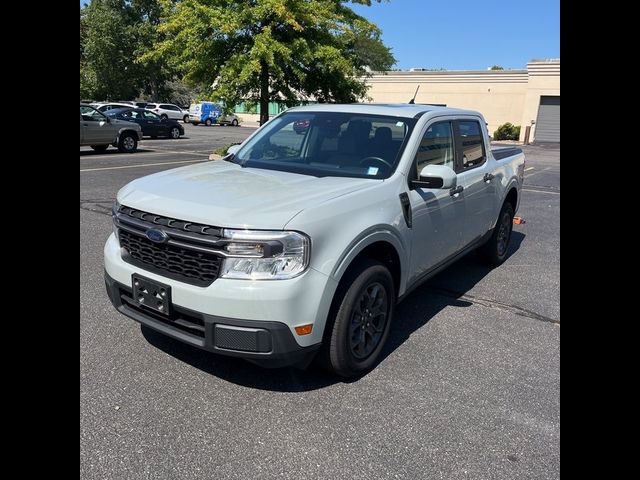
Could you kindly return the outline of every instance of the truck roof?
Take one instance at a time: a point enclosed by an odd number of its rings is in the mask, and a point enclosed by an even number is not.
[[[290,108],[286,111],[303,111],[326,112],[345,112],[369,114],[401,117],[408,118],[416,118],[428,112],[463,114],[479,115],[479,112],[454,108],[423,104],[410,104],[406,103],[400,104],[370,103],[336,104],[319,103],[311,105]]]

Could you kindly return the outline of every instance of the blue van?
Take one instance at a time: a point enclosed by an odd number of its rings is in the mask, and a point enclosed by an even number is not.
[[[200,123],[204,123],[208,126],[218,123],[218,119],[221,117],[221,110],[220,106],[212,102],[201,102],[197,103],[192,103],[189,108],[189,122],[196,126]]]

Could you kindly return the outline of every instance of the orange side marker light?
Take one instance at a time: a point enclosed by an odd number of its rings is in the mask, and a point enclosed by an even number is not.
[[[308,325],[304,325],[295,327],[295,330],[297,334],[301,336],[310,334],[312,332],[313,324],[306,324]]]

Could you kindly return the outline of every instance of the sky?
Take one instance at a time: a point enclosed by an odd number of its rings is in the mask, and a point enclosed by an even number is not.
[[[515,0],[383,0],[380,4],[374,0],[371,7],[352,5],[355,11],[377,25],[382,31],[383,42],[390,47],[397,61],[395,67],[400,69],[419,68],[458,70],[485,70],[494,65],[515,69],[524,69],[531,59],[560,58],[560,0],[538,0],[531,2]],[[81,0],[80,5],[89,1]]]

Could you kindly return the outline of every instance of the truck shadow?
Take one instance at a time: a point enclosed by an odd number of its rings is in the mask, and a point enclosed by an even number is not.
[[[141,326],[141,333],[151,345],[184,362],[207,373],[244,387],[281,392],[300,392],[320,389],[338,383],[353,383],[364,377],[347,380],[327,373],[314,366],[304,371],[293,368],[265,369],[240,359],[216,355],[196,348],[165,336],[145,326]],[[414,332],[424,326],[437,314],[446,307],[470,307],[472,303],[461,298],[490,272],[491,268],[485,266],[476,259],[474,254],[469,254],[418,288],[396,307],[394,323],[381,357],[381,363],[407,340]],[[508,254],[510,258],[520,247],[525,236],[522,232],[513,231]]]

